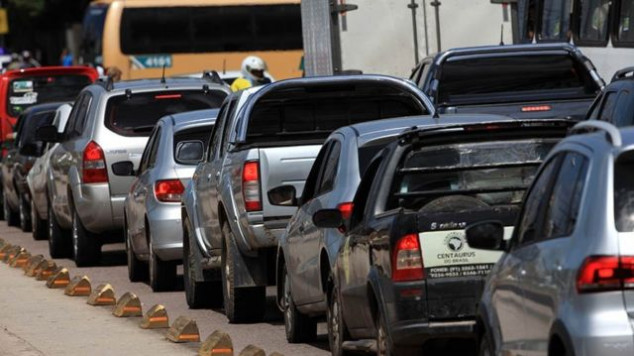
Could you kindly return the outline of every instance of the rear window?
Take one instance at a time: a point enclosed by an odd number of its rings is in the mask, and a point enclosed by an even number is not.
[[[73,101],[83,88],[91,83],[91,79],[83,75],[50,75],[46,76],[33,76],[17,78],[10,81],[7,102],[8,113],[12,116],[17,116],[29,107],[38,104],[61,101]]]
[[[353,89],[349,91],[341,90],[301,93],[295,93],[291,91],[284,91],[272,94],[276,97],[262,98],[256,106],[250,117],[247,130],[247,143],[255,143],[268,144],[293,141],[315,140],[322,141],[333,131],[340,127],[368,121],[404,116],[419,115],[426,113],[417,100],[400,92],[396,93],[390,88],[362,88],[363,95]]]
[[[634,180],[631,179],[634,174],[634,150],[620,155],[615,164],[614,171],[614,205],[615,223],[616,227],[619,232],[630,232],[634,231]]]
[[[198,127],[197,128],[185,130],[180,131],[174,134],[174,143],[173,152],[176,162],[187,165],[194,165],[198,164],[190,161],[179,160],[177,157],[177,150],[180,144],[187,141],[198,141],[202,142],[203,148],[209,147],[208,146],[213,125],[206,126]]]
[[[206,94],[199,90],[193,91],[172,91],[141,93],[132,93],[129,98],[125,95],[116,96],[109,99],[106,109],[105,126],[117,134],[125,136],[149,136],[152,129],[156,123],[161,117],[182,112],[207,109],[220,107],[227,93],[217,91]]]
[[[443,65],[441,75],[438,92],[438,102],[443,105],[460,104],[476,104],[486,102],[492,102],[526,100],[549,100],[567,98],[594,97],[599,87],[592,79],[583,65],[569,56],[563,55],[540,55],[538,56],[518,56],[483,58],[473,58],[449,61]]]
[[[539,165],[558,140],[521,140],[512,142],[506,141],[469,143],[422,147],[417,148],[406,154],[402,165],[396,174],[386,209],[404,208],[417,211],[450,212],[470,211],[474,209],[513,205],[520,206],[524,192],[532,181]]]

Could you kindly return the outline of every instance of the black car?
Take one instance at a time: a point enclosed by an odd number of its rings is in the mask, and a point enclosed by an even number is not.
[[[53,121],[57,108],[64,103],[58,102],[36,105],[31,107],[24,111],[18,118],[12,145],[2,162],[3,214],[5,219],[10,227],[19,225],[24,232],[31,231],[29,191],[26,180],[27,175],[36,159],[44,153],[45,143],[36,137],[36,132],[39,127],[50,125]]]
[[[526,187],[530,184],[540,163],[554,145],[563,137],[573,122],[569,120],[530,120],[520,121],[502,117],[482,123],[463,123],[431,128],[416,128],[406,132],[380,152],[368,166],[357,190],[342,247],[338,254],[334,274],[335,281],[329,298],[328,321],[332,355],[341,355],[345,340],[376,338],[379,355],[398,355],[419,354],[430,339],[474,338],[476,330],[476,311],[487,274],[499,258],[500,254],[471,249],[465,242],[464,227],[476,221],[494,219],[504,222],[505,236],[509,237]],[[338,209],[322,209],[313,214],[314,225],[324,228],[340,226],[344,220]]]
[[[634,67],[630,67],[617,71],[614,75],[611,81],[597,97],[588,112],[586,119],[606,121],[618,127],[629,126],[634,125],[634,87]]]

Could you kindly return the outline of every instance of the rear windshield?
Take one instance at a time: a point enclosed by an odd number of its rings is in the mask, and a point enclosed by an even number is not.
[[[125,136],[149,136],[153,127],[161,117],[182,112],[215,108],[219,108],[227,93],[217,91],[206,94],[199,90],[191,91],[171,91],[144,93],[134,93],[129,97],[122,95],[116,96],[109,99],[106,110],[105,121],[106,127],[118,134]]]
[[[17,116],[29,107],[38,104],[60,101],[73,101],[81,90],[86,86],[91,83],[91,79],[84,75],[74,74],[76,75],[58,75],[36,76],[23,77],[11,80],[9,84],[9,91],[7,101],[8,112],[12,116]]]
[[[349,91],[339,90],[335,93],[304,93],[295,100],[293,93],[281,92],[275,94],[280,98],[261,99],[256,106],[250,117],[247,130],[247,143],[269,144],[282,142],[312,140],[324,140],[333,131],[340,127],[363,122],[396,117],[426,114],[416,98],[384,88],[373,88],[377,91],[370,96],[371,88],[364,88],[365,96],[353,90]]]
[[[173,152],[176,162],[186,165],[198,165],[190,160],[180,160],[177,156],[177,150],[182,143],[188,141],[198,141],[202,143],[203,149],[209,146],[208,145],[213,125],[208,125],[186,130],[180,131],[174,134],[174,143]]]
[[[492,102],[526,100],[549,100],[558,99],[594,97],[599,88],[592,79],[583,65],[569,56],[563,55],[541,55],[537,56],[517,56],[505,57],[477,58],[449,61],[443,65],[438,90],[438,103],[442,105],[465,104],[476,104],[484,102]]]
[[[616,227],[619,232],[629,232],[634,231],[634,181],[632,178],[634,175],[634,151],[621,154],[617,160],[614,171],[614,205],[615,223]]]
[[[41,112],[38,112],[30,116],[23,122],[19,132],[18,143],[18,147],[23,147],[28,144],[32,144],[35,145],[35,156],[42,156],[45,144],[45,143],[37,139],[36,134],[37,129],[43,126],[51,125],[55,116],[56,111],[45,111]]]
[[[404,163],[397,173],[389,199],[387,209],[403,208],[416,211],[435,212],[458,212],[491,207],[517,205],[521,203],[524,192],[533,179],[539,165],[551,149],[556,144],[556,140],[522,140],[513,142],[505,141],[444,145],[418,148],[405,155]]]

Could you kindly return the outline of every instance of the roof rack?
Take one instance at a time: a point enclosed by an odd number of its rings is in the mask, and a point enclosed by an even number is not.
[[[613,82],[617,80],[628,78],[634,78],[634,67],[627,67],[616,71],[611,80]],[[630,74],[629,76],[627,75]]]
[[[221,78],[218,73],[214,70],[210,71],[203,71],[202,78],[203,79],[208,81],[212,83],[221,84],[219,85],[224,85],[225,83]]]
[[[604,131],[609,137],[611,142],[614,147],[618,147],[622,146],[622,138],[620,132],[617,127],[609,123],[601,121],[595,120],[587,120],[589,121],[584,121],[577,124],[571,129],[571,133],[572,132],[584,129],[595,129]]]
[[[112,77],[111,76],[107,76],[106,78],[100,78],[95,82],[99,85],[100,85],[105,88],[106,91],[111,91],[114,87],[114,82]]]

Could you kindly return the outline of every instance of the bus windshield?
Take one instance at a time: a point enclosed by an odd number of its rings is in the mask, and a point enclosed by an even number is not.
[[[129,55],[151,53],[201,53],[276,50],[302,50],[302,35],[300,9],[299,4],[283,4],[279,5],[223,6],[195,7],[172,7],[167,11],[161,7],[124,8],[121,20],[120,40],[122,53]]]

